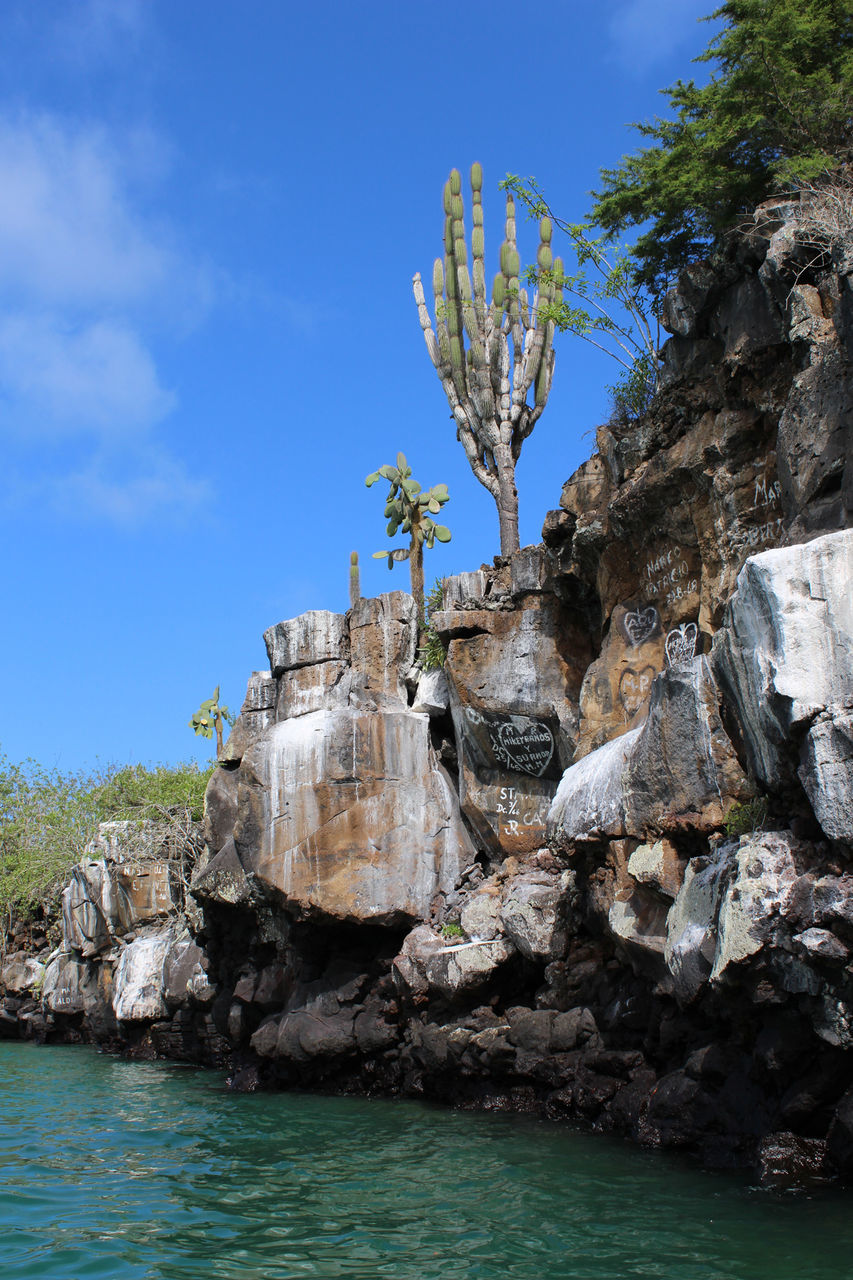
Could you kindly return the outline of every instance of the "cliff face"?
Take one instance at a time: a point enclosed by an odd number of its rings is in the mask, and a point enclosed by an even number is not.
[[[468,1105],[535,1109],[630,1133],[645,1143],[689,1146],[716,1160],[760,1161],[765,1177],[853,1174],[853,980],[848,965],[853,939],[853,386],[853,253],[844,242],[822,257],[796,239],[794,205],[767,204],[718,264],[691,269],[668,300],[664,387],[647,421],[600,428],[597,453],[567,482],[539,546],[446,582],[437,627],[448,651],[443,673],[419,671],[414,603],[403,592],[360,601],[347,616],[315,611],[266,632],[270,670],[252,675],[243,709],[207,795],[206,850],[183,897],[152,851],[146,902],[116,907],[123,855],[95,849],[69,886],[63,945],[41,977],[23,955],[3,968],[7,1013],[42,1036],[80,1034],[148,1051],[231,1063],[235,1088],[270,1084],[425,1094]],[[31,995],[43,980],[42,1010]]]

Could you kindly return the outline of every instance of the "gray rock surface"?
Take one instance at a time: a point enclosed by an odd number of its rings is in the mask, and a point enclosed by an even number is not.
[[[674,899],[680,890],[684,876],[684,863],[672,841],[661,839],[653,843],[640,844],[629,856],[627,866],[628,874],[639,884],[651,887],[664,897]]]
[[[617,897],[608,911],[608,926],[611,933],[632,955],[649,954],[656,958],[663,955],[665,949],[667,912],[659,898],[640,887],[628,895]]]
[[[412,710],[418,712],[425,712],[431,716],[440,716],[448,712],[450,704],[450,698],[447,680],[444,670],[440,668],[422,673],[419,678]]]
[[[853,702],[853,530],[826,535],[801,545],[768,551],[749,559],[737,579],[737,591],[730,604],[727,623],[714,640],[714,663],[738,717],[751,769],[764,789],[775,790],[790,784],[794,776],[793,762],[806,739],[799,771],[806,790],[834,833],[845,828],[844,808],[853,809],[848,710]]]
[[[82,1013],[99,999],[96,969],[91,962],[80,959],[77,955],[61,950],[50,958],[45,970],[42,995],[45,1008],[53,1014],[71,1015]]]
[[[732,745],[724,730],[718,708],[718,692],[706,658],[701,656],[660,673],[653,683],[648,717],[644,725],[605,744],[565,771],[548,815],[548,842],[565,848],[577,839],[639,837],[663,830],[677,814],[676,825],[709,830],[720,824],[732,803],[749,790]]]
[[[249,679],[246,694],[241,711],[229,734],[220,757],[223,761],[239,761],[250,743],[256,739],[274,720],[277,694],[277,682],[269,670],[253,672]]]
[[[715,961],[717,940],[716,932],[720,901],[724,885],[724,879],[732,853],[731,845],[722,845],[710,856],[690,860],[686,867],[683,885],[670,910],[666,924],[667,934],[664,952],[665,962],[673,978],[675,995],[685,1003],[692,1000],[708,980]]]
[[[264,641],[267,648],[271,673],[277,677],[284,672],[295,668],[340,658],[346,655],[347,637],[346,616],[324,610],[314,610],[276,624],[264,632]]]
[[[853,843],[853,711],[840,708],[833,708],[820,715],[809,727],[801,752],[801,763],[797,772],[818,821],[828,838]]]
[[[0,970],[0,983],[7,992],[15,995],[38,990],[44,981],[45,965],[36,959],[29,957],[24,953],[7,956]]]
[[[566,953],[569,934],[570,901],[576,878],[570,870],[557,877],[540,872],[528,872],[512,878],[505,890],[500,909],[500,920],[507,937],[527,959],[548,962],[559,959]]]
[[[785,837],[772,833],[758,833],[752,836],[741,837],[739,846],[728,866],[726,886],[719,908],[716,951],[710,980],[714,982],[730,975],[731,968],[753,956],[762,948],[779,944],[791,933],[786,919],[788,907],[798,874],[790,843]]]
[[[515,949],[511,942],[503,938],[482,942],[453,942],[449,945],[427,925],[416,927],[406,938],[393,966],[395,978],[401,988],[411,994],[420,995],[435,991],[451,1001],[484,985],[501,965],[514,954]]]
[[[121,1022],[147,1021],[166,1016],[168,1012],[165,996],[166,982],[166,962],[174,940],[173,930],[169,927],[137,937],[124,949],[115,970],[112,1003],[116,1018]]]
[[[416,606],[412,596],[402,591],[396,591],[373,598],[361,598],[352,607],[349,620],[352,672],[350,705],[364,709],[379,707],[407,707],[406,677],[414,662],[418,635]]]

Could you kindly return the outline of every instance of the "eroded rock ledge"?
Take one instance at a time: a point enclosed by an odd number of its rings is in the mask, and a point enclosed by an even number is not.
[[[599,429],[597,453],[567,483],[537,547],[446,581],[437,625],[448,654],[443,672],[421,672],[414,602],[401,591],[359,602],[346,616],[320,611],[276,624],[265,634],[270,668],[251,676],[242,712],[207,794],[203,853],[186,884],[186,862],[152,840],[142,852],[126,830],[104,830],[64,893],[62,946],[52,954],[8,950],[2,972],[6,1033],[98,1040],[127,1050],[227,1064],[235,1089],[278,1086],[426,1095],[462,1105],[533,1110],[627,1133],[650,1145],[686,1147],[717,1163],[758,1163],[766,1181],[853,1176],[853,538],[851,523],[853,292],[845,258],[805,261],[792,234],[792,207],[773,201],[720,264],[692,268],[669,301],[665,389],[648,420]]]

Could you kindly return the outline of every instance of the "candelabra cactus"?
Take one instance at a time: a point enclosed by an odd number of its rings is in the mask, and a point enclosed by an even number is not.
[[[397,454],[397,466],[384,465],[366,477],[366,486],[370,487],[381,478],[389,481],[390,487],[384,512],[388,522],[386,530],[389,537],[394,537],[399,530],[410,535],[409,548],[394,548],[373,553],[373,558],[386,560],[391,570],[395,562],[409,560],[412,592],[420,615],[424,613],[423,547],[432,548],[435,542],[450,542],[451,532],[446,526],[435,523],[432,518],[450,498],[445,484],[439,484],[426,491],[412,477],[412,470],[403,452]]]
[[[360,598],[360,575],[358,553],[353,551],[350,558],[349,581],[349,595],[351,608],[353,607]]]
[[[517,490],[514,471],[524,440],[529,436],[548,399],[554,367],[554,322],[540,317],[540,304],[551,306],[562,297],[563,263],[551,255],[551,219],[541,218],[537,262],[544,275],[532,299],[519,284],[520,262],[516,239],[515,205],[511,192],[506,199],[505,238],[500,251],[500,269],[494,278],[490,305],[486,296],[481,165],[471,166],[472,214],[471,271],[468,265],[460,171],[453,169],[444,187],[444,258],[434,260],[435,329],[430,317],[419,272],[414,277],[414,294],[427,347],[451,408],[461,442],[475,477],[492,494],[498,509],[502,556],[519,549]]]

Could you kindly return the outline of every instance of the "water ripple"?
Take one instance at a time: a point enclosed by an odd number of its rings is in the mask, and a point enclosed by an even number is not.
[[[752,1191],[743,1180],[699,1172],[674,1160],[529,1119],[448,1112],[416,1104],[284,1095],[227,1095],[219,1075],[161,1064],[126,1063],[82,1049],[0,1044],[0,1252],[3,1280],[333,1280],[651,1280],[839,1280],[849,1275],[853,1228],[844,1194],[790,1200]]]

